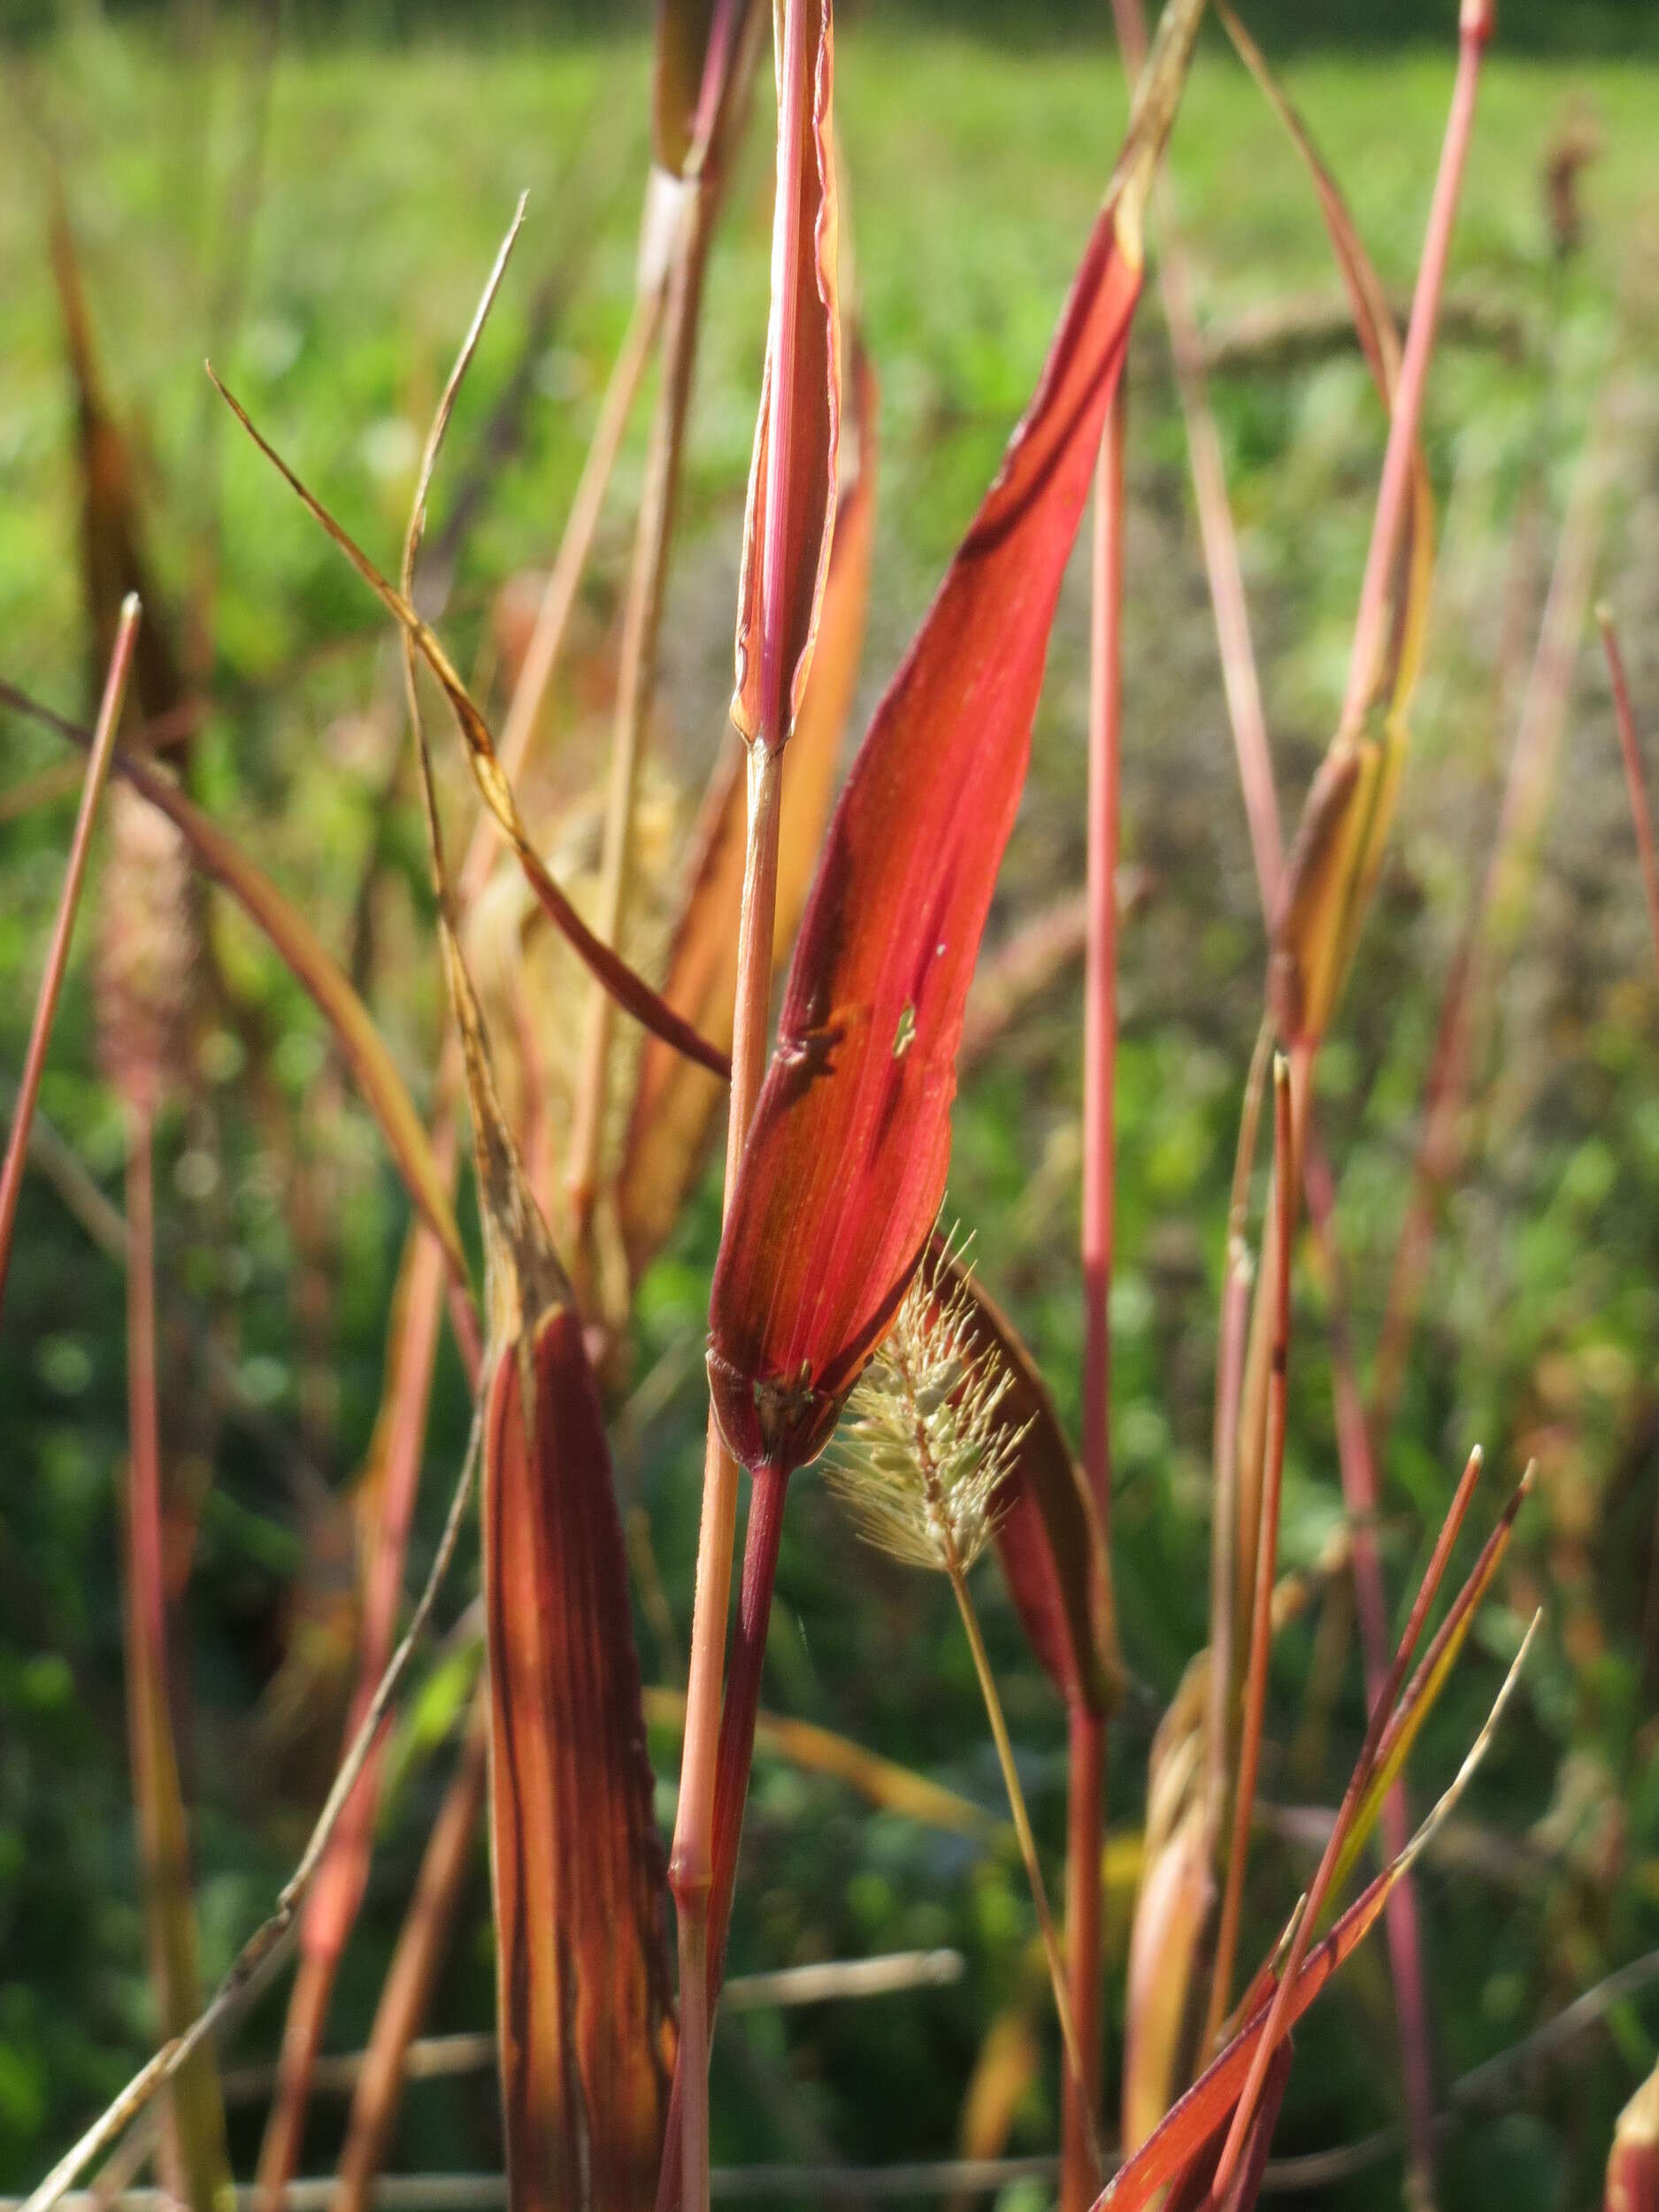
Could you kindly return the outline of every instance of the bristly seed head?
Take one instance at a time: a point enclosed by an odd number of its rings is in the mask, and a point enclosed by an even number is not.
[[[888,1333],[855,1387],[826,1463],[826,1475],[867,1540],[905,1563],[966,1574],[995,1532],[1001,1489],[1010,1470],[1022,1435],[998,1411],[1011,1379],[990,1345],[975,1337],[972,1305],[962,1288],[936,1292],[941,1270],[926,1263],[911,1279]]]

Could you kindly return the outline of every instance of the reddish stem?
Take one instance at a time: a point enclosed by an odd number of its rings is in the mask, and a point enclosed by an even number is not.
[[[36,1000],[31,1032],[18,1087],[4,1163],[0,1167],[0,1303],[2,1307],[29,1136],[84,879],[97,804],[110,769],[140,617],[139,601],[131,594],[123,603],[87,765],[58,907]]]
[[[1121,390],[1110,405],[1102,435],[1095,489],[1093,569],[1086,965],[1084,995],[1084,1104],[1081,1258],[1084,1306],[1084,1467],[1106,1548],[1110,1529],[1110,1302],[1115,1210],[1115,1071],[1118,1028],[1116,882],[1119,841],[1121,779],[1121,666],[1125,410]],[[1078,2039],[1082,2086],[1068,2067],[1064,2078],[1061,2200],[1064,2212],[1081,2212],[1099,2185],[1091,2147],[1092,2112],[1083,2109],[1082,2096],[1097,2097],[1102,2055],[1101,1865],[1103,1829],[1104,1723],[1074,1698],[1070,1713],[1066,1924],[1069,1994]]]
[[[710,1881],[706,1899],[706,1981],[710,2026],[721,1985],[758,1707],[766,1634],[776,1572],[787,1478],[777,1470],[764,1467],[753,1479],[739,1601],[738,1619],[720,1720],[713,1795]],[[683,2034],[670,2101],[656,2212],[671,2212],[680,2203],[687,2059]]]

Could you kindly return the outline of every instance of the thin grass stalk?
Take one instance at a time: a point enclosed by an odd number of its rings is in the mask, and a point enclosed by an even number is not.
[[[1274,1249],[1272,1348],[1268,1394],[1266,1453],[1257,1536],[1257,1559],[1230,1840],[1217,1936],[1206,2030],[1201,2048],[1209,2050],[1227,2010],[1241,1910],[1243,1885],[1264,1723],[1287,1412],[1287,1371],[1290,1323],[1290,1266],[1295,1194],[1290,1066],[1281,1055],[1274,1062],[1274,1189],[1277,1225]],[[1212,1668],[1220,1656],[1212,1649]]]
[[[1263,696],[1250,631],[1239,546],[1227,492],[1220,435],[1209,395],[1203,340],[1194,309],[1187,253],[1163,180],[1155,186],[1155,216],[1160,247],[1156,275],[1169,333],[1229,718],[1236,752],[1263,912],[1272,915],[1283,863],[1282,838]],[[1148,42],[1142,0],[1111,0],[1117,35],[1132,85],[1144,66]]]
[[[1329,1285],[1336,1432],[1368,1705],[1374,1707],[1382,1693],[1387,1670],[1387,1604],[1376,1534],[1380,1488],[1354,1359],[1343,1266],[1335,1233],[1333,1179],[1316,1127],[1310,1125],[1303,1151],[1303,1183],[1310,1218]],[[1410,2162],[1416,2198],[1426,2205],[1431,2200],[1434,2160],[1433,2090],[1429,2017],[1415,1886],[1408,1873],[1390,1892],[1383,1914],[1400,2029]],[[1398,1860],[1410,1839],[1411,1816],[1403,1778],[1388,1791],[1380,1813],[1380,1832],[1385,1863]]]
[[[700,333],[703,294],[717,198],[701,177],[695,184],[669,281],[661,386],[651,435],[623,626],[619,681],[614,718],[596,929],[606,943],[618,945],[633,885],[634,808],[646,720],[655,680],[656,659],[676,511],[686,426]],[[607,993],[598,988],[592,995],[573,1110],[567,1174],[575,1259],[580,1269],[596,1198],[607,1100],[613,1013]]]
[[[1110,1540],[1110,1303],[1115,1208],[1115,1074],[1118,1026],[1116,880],[1119,843],[1122,718],[1121,646],[1124,562],[1125,402],[1121,388],[1109,411],[1101,449],[1094,497],[1084,1019],[1084,1145],[1081,1245],[1084,1318],[1084,1467],[1107,1556]],[[1074,1694],[1069,1708],[1066,1912],[1069,1992],[1078,2050],[1064,2085],[1061,2201],[1065,2212],[1082,2212],[1098,2182],[1094,2118],[1102,2067],[1102,1856],[1104,1816],[1105,1722]]]
[[[1655,956],[1659,967],[1659,858],[1656,855],[1653,821],[1625,672],[1610,609],[1603,604],[1597,606],[1596,615],[1604,647]]]
[[[0,1166],[0,1305],[3,1309],[17,1209],[27,1155],[29,1136],[79,906],[97,808],[111,762],[141,612],[137,595],[129,594],[123,604],[87,764],[56,918],[39,987],[30,1034],[16,1093],[4,1162]]]
[[[558,660],[580,579],[591,551],[605,494],[662,319],[666,288],[660,280],[636,296],[626,331],[611,375],[555,561],[548,579],[503,726],[500,749],[504,774],[518,780]],[[488,824],[480,823],[458,878],[464,894],[468,888],[473,849],[494,851]]]
[[[349,1743],[382,1672],[394,1643],[406,1555],[420,1475],[442,1316],[447,1261],[435,1238],[419,1227],[389,1394],[386,1460],[380,1477],[380,1499],[365,1589],[358,1645],[358,1676],[344,1734]],[[299,2163],[315,2062],[321,2045],[341,1957],[356,1919],[368,1873],[380,1780],[379,1758],[368,1763],[342,1816],[326,1867],[307,1905],[300,1962],[285,2028],[278,2084],[260,2154],[256,2184],[261,2206],[275,2212]]]
[[[366,2212],[375,2177],[381,2169],[396,2121],[410,2047],[428,2006],[477,1839],[488,1780],[488,1693],[481,1683],[467,1723],[460,1758],[429,1839],[406,1919],[385,1979],[355,2091],[340,2165],[334,2212]]]
[[[967,1637],[994,1740],[1038,1922],[1076,2103],[1096,2183],[1104,2178],[1107,2169],[1093,2113],[1093,2102],[1084,2070],[1084,2055],[1071,2001],[1065,1962],[1052,1914],[1006,1720],[964,1575],[953,1552],[947,1571]]]
[[[1448,972],[1409,1193],[1388,1284],[1372,1375],[1369,1419],[1375,1448],[1380,1453],[1391,1432],[1421,1306],[1437,1205],[1461,1164],[1460,1125],[1475,1048],[1477,1021],[1495,948],[1516,926],[1530,854],[1538,839],[1555,768],[1591,584],[1604,496],[1606,461],[1600,423],[1592,426],[1576,474],[1552,572],[1485,877]]]
[[[1217,2169],[1213,2192],[1218,2198],[1225,2192],[1248,2136],[1250,2120],[1274,2051],[1285,2028],[1290,1999],[1331,1887],[1333,1876],[1356,1810],[1367,1786],[1394,1711],[1418,1638],[1470,1504],[1483,1462],[1480,1448],[1472,1450],[1455,1491],[1380,1695],[1373,1706],[1366,1734],[1317,1870],[1298,1916],[1271,2010],[1250,2066]]]

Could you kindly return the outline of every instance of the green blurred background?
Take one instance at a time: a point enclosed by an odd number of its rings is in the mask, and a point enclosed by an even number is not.
[[[212,403],[198,365],[209,348],[256,416],[383,562],[401,534],[419,442],[520,189],[531,194],[515,266],[458,411],[434,527],[521,364],[523,433],[466,535],[445,634],[486,675],[503,583],[550,559],[632,299],[649,51],[638,11],[9,8],[0,139],[0,673],[78,712],[88,703],[71,398],[46,249],[49,165],[61,170],[111,396],[141,457],[150,547],[165,599],[187,602],[215,541],[219,590],[196,794],[296,896],[336,949],[352,948],[402,1067],[428,1099],[439,1000],[391,640],[346,567]],[[1458,1681],[1426,1732],[1413,1784],[1421,1802],[1447,1778],[1483,1716],[1521,1622],[1548,1606],[1543,1649],[1465,1811],[1419,1882],[1441,2091],[1659,1939],[1659,995],[1600,654],[1586,624],[1525,910],[1504,948],[1473,1086],[1467,1164],[1439,1224],[1424,1320],[1385,1472],[1384,1557],[1399,1601],[1469,1446],[1485,1441],[1497,1491],[1530,1453],[1544,1480]],[[1649,4],[1502,11],[1451,265],[1425,432],[1442,544],[1414,749],[1382,887],[1322,1071],[1324,1126],[1363,1369],[1376,1339],[1447,968],[1485,864],[1563,515],[1592,438],[1601,483],[1594,580],[1620,618],[1640,715],[1659,767],[1659,14]],[[188,1789],[206,1967],[216,1971],[291,1863],[335,1747],[349,1642],[330,1655],[327,1563],[350,1557],[338,1498],[366,1449],[406,1210],[375,1137],[286,972],[234,916],[214,910],[233,997],[162,1133],[160,1232],[169,1445],[201,1499],[178,1606]],[[1261,1006],[1262,936],[1170,371],[1151,292],[1131,370],[1125,853],[1150,895],[1125,935],[1113,1297],[1117,1601],[1133,1684],[1111,1739],[1111,1824],[1137,1832],[1151,1731],[1203,1634],[1215,1317],[1239,1097]],[[26,2187],[143,2053],[152,2035],[122,1718],[116,1477],[125,1443],[122,1282],[65,1202],[66,1170],[26,1187],[0,1348],[0,2189]],[[876,585],[856,724],[926,605],[1028,392],[1096,203],[1126,106],[1103,7],[849,6],[838,94],[864,326],[882,388]],[[948,2152],[988,2030],[1041,2011],[1040,1968],[1018,1870],[764,1755],[756,1775],[734,1939],[739,1968],[949,1944],[964,1955],[956,1986],[857,2005],[731,2016],[716,2050],[717,2158],[879,2161]],[[1169,157],[1203,322],[1264,680],[1283,817],[1292,825],[1337,706],[1382,439],[1317,211],[1279,127],[1219,40],[1206,40]],[[795,1485],[765,1697],[995,1807],[999,1781],[949,1593],[862,1548],[810,1475]],[[764,89],[714,257],[673,572],[654,756],[670,819],[684,827],[717,748],[729,684],[736,552],[764,336],[771,189]],[[1079,1309],[1078,972],[1067,970],[967,1077],[949,1209],[973,1232],[987,1282],[1015,1308],[1075,1433]],[[1277,4],[1258,25],[1348,195],[1385,281],[1404,294],[1414,268],[1451,78],[1454,7]],[[618,1477],[649,1517],[672,1633],[641,1617],[648,1682],[674,1683],[684,1663],[704,1413],[699,1356],[718,1191],[710,1187],[644,1287]],[[1659,2048],[1659,1986],[1448,2130],[1440,2198],[1448,2206],[1590,2203],[1616,2113]],[[1277,1651],[1246,1956],[1285,1915],[1311,1864],[1295,1809],[1334,1804],[1363,1724],[1357,1658],[1342,1584],[1285,1632]],[[442,1647],[402,1723],[368,1900],[333,2010],[329,2047],[365,2032],[465,1703],[465,1663]],[[1051,656],[1033,769],[993,918],[993,945],[1081,886],[1087,578],[1070,578]],[[73,806],[7,804],[62,757],[51,739],[8,718],[0,747],[0,1071],[19,1065]],[[1322,2150],[1399,2116],[1386,1961],[1374,1944],[1304,2038],[1276,2147]],[[642,410],[584,592],[555,777],[579,855],[586,786],[598,775],[641,457]],[[1339,1523],[1325,1284],[1300,1252],[1284,1552],[1315,1567]],[[97,1070],[88,929],[59,1016],[42,1108],[74,1165],[119,1199],[121,1136]],[[1046,1842],[1061,1847],[1064,1716],[1032,1663],[993,1567],[979,1597]],[[489,2170],[501,2156],[488,2078],[427,2085],[401,2124],[398,2163]],[[443,2029],[489,2016],[488,1889],[480,1849],[468,1915],[432,2016]],[[427,1558],[467,1424],[447,1345],[438,1374],[415,1566]],[[1054,2056],[1018,2101],[1008,2147],[1055,2139]],[[1356,2206],[1397,2202],[1400,2163],[1386,2156],[1325,2193]],[[252,2016],[233,2062],[274,2050],[280,1993]],[[340,2107],[319,2100],[305,2170],[329,2171]],[[1118,2012],[1127,1892],[1114,1891],[1111,2002]],[[238,2108],[233,2146],[250,2171],[260,2109]],[[446,1601],[447,1627],[476,1586],[471,1550]],[[678,1760],[654,1738],[665,1824]],[[296,1440],[323,1477],[320,1494],[292,1474]]]

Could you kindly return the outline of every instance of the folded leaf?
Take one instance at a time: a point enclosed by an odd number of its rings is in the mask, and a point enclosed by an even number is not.
[[[868,603],[874,519],[876,382],[867,356],[855,336],[850,349],[854,413],[854,464],[839,493],[833,547],[810,675],[783,764],[773,946],[774,962],[782,963],[794,941],[819,851],[860,661]],[[646,1038],[619,1175],[618,1202],[624,1243],[635,1280],[667,1240],[701,1167],[725,1094],[721,1083],[656,1037]],[[662,996],[702,1035],[727,1050],[733,1035],[738,924],[744,872],[746,814],[744,761],[741,746],[732,749],[706,805],[679,921],[670,947]]]
[[[731,718],[745,739],[775,751],[791,736],[802,704],[819,620],[834,525],[841,373],[837,265],[837,213],[832,117],[833,26],[826,0],[809,0],[781,17],[774,52],[780,111],[771,319],[748,495],[735,641],[736,680]]]
[[[1000,864],[1023,785],[1051,622],[1142,280],[1141,215],[1201,13],[1201,0],[1174,0],[1136,106],[1124,158],[1087,250],[1034,399],[904,661],[877,710],[835,813],[791,971],[780,1029],[726,1223],[712,1292],[710,1369],[714,1403],[729,1448],[749,1467],[802,1465],[828,1441],[842,1400],[887,1326],[920,1258],[943,1194],[962,1010]]]

